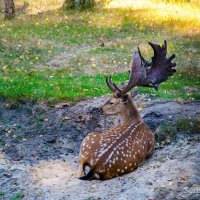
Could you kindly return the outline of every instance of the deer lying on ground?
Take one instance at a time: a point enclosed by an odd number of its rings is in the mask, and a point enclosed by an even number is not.
[[[155,144],[154,135],[148,126],[145,124],[140,115],[132,100],[131,94],[127,93],[134,87],[137,86],[152,87],[158,90],[158,85],[166,80],[176,71],[175,68],[176,64],[171,62],[175,57],[174,53],[168,58],[166,58],[167,50],[167,44],[165,40],[163,46],[162,46],[148,42],[155,52],[151,62],[146,61],[139,50],[134,53],[132,61],[129,80],[127,85],[123,85],[120,89],[116,84],[112,82],[111,77],[106,79],[107,86],[113,93],[111,99],[100,108],[104,114],[111,115],[120,115],[123,120],[123,124],[101,133],[97,132],[92,132],[87,135],[81,144],[80,153],[80,164],[78,174],[79,178],[83,180],[102,179],[109,179],[129,173],[135,170],[139,166],[144,163],[145,159],[152,154]],[[86,168],[90,169],[86,174]]]

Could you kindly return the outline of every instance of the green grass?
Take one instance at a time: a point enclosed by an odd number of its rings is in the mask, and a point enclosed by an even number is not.
[[[156,133],[156,142],[165,144],[168,141],[166,140],[171,141],[175,141],[177,138],[177,132],[176,127],[172,124],[174,123],[168,122],[163,124],[162,124],[157,128]]]
[[[74,101],[78,99],[82,99],[86,97],[91,97],[103,95],[110,93],[106,86],[105,81],[106,75],[84,76],[69,76],[65,70],[61,70],[53,71],[49,70],[39,71],[35,70],[35,71],[22,70],[18,68],[13,70],[11,67],[5,69],[0,75],[0,80],[1,84],[0,91],[1,96],[8,97],[12,99],[31,100],[50,100],[48,101],[67,100]],[[185,85],[198,88],[199,84],[199,79],[193,77],[185,79],[185,76],[179,73],[170,78],[170,80],[160,85],[159,92],[157,92],[152,89],[142,88],[140,92],[155,94],[157,97],[162,98],[171,99],[179,97],[185,99],[189,98],[200,99],[200,93],[188,93],[183,91],[183,85]],[[117,83],[127,80],[128,76],[122,73],[113,75],[113,80]]]
[[[200,120],[199,119],[193,120],[195,119],[178,119],[176,122],[176,126],[178,131],[186,132],[186,131],[192,134],[197,133],[199,133],[200,124]]]
[[[182,6],[175,17],[172,12],[175,5],[155,7],[141,9],[137,4],[134,11],[128,8],[98,9],[91,11],[68,11],[56,10],[36,15],[21,14],[11,21],[3,21],[3,15],[0,16],[0,96],[10,99],[32,101],[38,100],[57,101],[75,101],[86,98],[108,94],[109,92],[106,86],[105,81],[106,76],[114,73],[113,80],[119,84],[121,81],[125,81],[128,77],[126,72],[131,59],[131,54],[136,47],[140,45],[143,55],[149,59],[152,55],[152,49],[146,44],[149,41],[160,43],[166,38],[169,43],[168,49],[169,54],[176,53],[177,73],[166,82],[161,85],[158,93],[151,89],[141,89],[141,93],[154,93],[158,98],[171,99],[177,98],[190,99],[200,99],[199,68],[200,42],[200,20],[195,15],[197,8],[189,7],[184,6],[184,1]],[[53,60],[58,66],[54,67],[48,62]],[[104,40],[105,46],[102,48],[98,45]],[[191,92],[190,88],[195,88],[197,92]],[[37,1],[30,2],[36,7]],[[187,14],[183,15],[186,8]],[[20,0],[15,3],[22,3]],[[188,90],[184,89],[187,86]]]
[[[164,123],[160,125],[159,126],[156,130],[156,141],[159,143],[166,144],[170,142],[171,141],[175,141],[178,137],[178,133],[186,133],[192,136],[199,133],[200,123],[199,119],[193,119],[185,118],[183,119],[177,119],[176,121]]]
[[[25,195],[21,192],[18,193],[9,200],[22,200],[24,196]]]
[[[10,200],[22,200],[24,196],[25,195],[21,192],[18,193],[10,198]],[[0,198],[3,199],[4,199],[4,194],[1,190],[0,192]]]

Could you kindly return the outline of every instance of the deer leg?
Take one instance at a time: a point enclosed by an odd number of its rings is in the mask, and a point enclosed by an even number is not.
[[[153,153],[153,149],[150,149],[147,153],[146,158],[149,158]]]
[[[140,163],[139,163],[138,167],[139,167],[145,163],[145,160],[144,160]]]
[[[84,175],[83,164],[80,164],[79,167],[77,174],[77,177],[82,177]]]

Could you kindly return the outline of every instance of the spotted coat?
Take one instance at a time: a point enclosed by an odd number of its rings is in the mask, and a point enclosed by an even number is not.
[[[116,177],[133,171],[139,166],[143,163],[146,157],[150,156],[154,148],[154,135],[149,128],[143,121],[139,121],[137,122],[130,122],[127,124],[118,126],[107,131],[102,133],[94,132],[89,133],[82,142],[80,150],[80,157],[81,165],[87,164],[94,172],[99,178],[104,179],[108,179]]]

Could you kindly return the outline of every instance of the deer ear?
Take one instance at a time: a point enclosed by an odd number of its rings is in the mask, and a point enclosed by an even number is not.
[[[127,103],[129,97],[126,93],[126,95],[123,95],[121,98],[121,99],[123,103]]]
[[[139,94],[140,90],[136,90],[136,91],[131,92],[131,97],[134,98]]]

